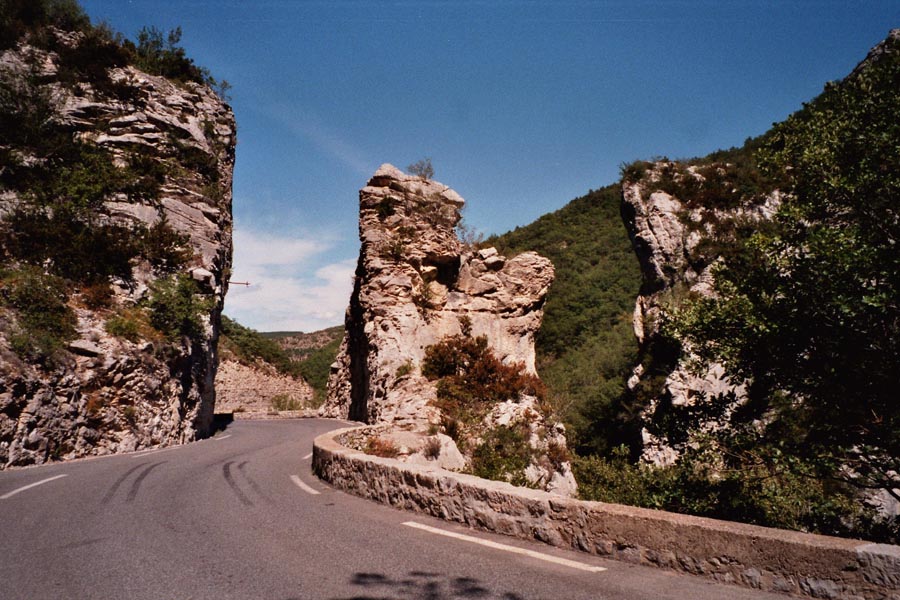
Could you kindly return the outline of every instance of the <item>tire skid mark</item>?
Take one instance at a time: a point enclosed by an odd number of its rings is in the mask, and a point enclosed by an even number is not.
[[[165,462],[154,463],[150,465],[135,478],[126,498],[126,502],[131,502],[135,499],[144,480],[150,473],[153,470],[157,467],[166,463]]]
[[[102,504],[108,504],[121,485],[133,472],[147,464],[148,463],[140,463],[130,469],[116,480],[104,496],[101,501]]]
[[[253,506],[253,502],[245,495],[235,481],[231,471],[231,467],[234,463],[234,461],[230,461],[223,464],[223,468],[222,468],[224,479],[240,501],[246,506]]]
[[[256,481],[246,472],[246,467],[249,461],[243,461],[237,465],[238,470],[250,486],[254,492],[269,503],[273,502],[263,491]]]

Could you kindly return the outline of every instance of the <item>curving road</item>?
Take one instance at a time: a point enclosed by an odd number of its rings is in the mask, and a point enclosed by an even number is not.
[[[309,457],[315,435],[344,426],[343,422],[324,420],[238,421],[211,439],[179,447],[16,470],[0,473],[0,595],[3,600],[34,599],[192,599],[403,599],[428,600],[471,599],[702,599],[777,600],[785,597],[711,583],[704,580],[477,532],[445,522],[384,507],[329,488],[311,475]]]

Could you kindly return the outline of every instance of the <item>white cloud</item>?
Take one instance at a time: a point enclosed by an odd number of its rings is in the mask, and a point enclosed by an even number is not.
[[[315,265],[332,246],[327,240],[309,238],[291,238],[248,230],[236,230],[234,236],[235,247],[234,256],[233,281],[249,281],[250,286],[232,285],[226,297],[225,313],[245,325],[261,331],[314,331],[342,323],[352,288],[352,278],[355,268],[355,259],[340,260],[320,266]]]
[[[264,268],[271,265],[298,265],[328,249],[328,244],[321,240],[298,238],[291,238],[241,229],[234,229],[233,240],[235,251],[235,267],[240,260],[240,267],[244,269],[253,268]]]

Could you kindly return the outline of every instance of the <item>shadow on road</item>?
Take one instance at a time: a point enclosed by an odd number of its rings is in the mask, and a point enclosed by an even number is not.
[[[214,436],[218,432],[226,430],[229,425],[234,421],[233,413],[214,413],[213,418],[212,425],[209,433],[210,437]]]
[[[474,598],[489,600],[522,600],[522,596],[509,592],[495,592],[483,586],[478,580],[471,578],[448,577],[438,573],[414,571],[402,578],[394,578],[378,573],[356,573],[350,581],[352,585],[361,587],[361,594],[332,599],[339,600],[443,600]]]

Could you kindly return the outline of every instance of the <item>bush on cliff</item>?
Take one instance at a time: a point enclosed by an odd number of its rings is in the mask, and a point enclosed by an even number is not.
[[[0,303],[7,308],[16,311],[13,321],[3,323],[5,332],[12,348],[20,357],[44,364],[69,341],[76,337],[76,320],[73,311],[66,303],[68,292],[66,282],[60,278],[46,274],[40,269],[32,266],[0,273]]]

